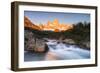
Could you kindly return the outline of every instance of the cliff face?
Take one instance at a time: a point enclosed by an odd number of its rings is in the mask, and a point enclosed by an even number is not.
[[[39,27],[31,22],[28,18],[28,17],[25,16],[24,19],[24,26],[25,28],[34,29],[41,30],[40,27]]]

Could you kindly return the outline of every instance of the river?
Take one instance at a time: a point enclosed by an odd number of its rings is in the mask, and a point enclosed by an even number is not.
[[[90,58],[90,50],[87,50],[79,47],[75,45],[63,44],[65,43],[59,42],[59,43],[55,40],[48,40],[48,42],[46,42],[49,48],[49,51],[46,53],[45,54],[43,53],[39,54],[41,53],[34,53],[25,51],[24,54],[24,61],[36,61],[51,60],[64,60],[79,59],[86,59]]]

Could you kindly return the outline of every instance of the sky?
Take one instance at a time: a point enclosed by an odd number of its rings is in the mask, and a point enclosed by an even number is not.
[[[85,22],[83,21],[88,22],[90,22],[90,14],[80,13],[69,13],[65,12],[67,13],[61,12],[49,12],[35,11],[24,11],[24,16],[27,16],[31,21],[32,22],[35,24],[47,24],[48,20],[49,21],[53,22],[55,20],[53,19],[58,19],[59,21],[59,23],[64,24],[74,24],[80,22]]]

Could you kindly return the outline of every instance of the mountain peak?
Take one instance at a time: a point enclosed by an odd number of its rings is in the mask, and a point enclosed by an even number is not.
[[[39,25],[39,28],[40,26],[42,30],[51,31],[57,32],[64,31],[68,30],[73,28],[73,25],[71,24],[60,24],[58,19],[54,19],[54,21],[52,22],[48,21],[47,24]]]
[[[54,24],[58,25],[59,23],[58,19],[54,19],[53,24]]]

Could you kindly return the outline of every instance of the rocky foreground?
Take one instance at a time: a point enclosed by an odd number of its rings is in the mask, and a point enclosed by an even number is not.
[[[41,35],[40,38],[38,34],[38,36],[31,31],[29,30],[25,30],[24,34],[25,32],[24,36],[25,40],[25,50],[30,51],[41,53],[47,52],[49,49],[47,44],[45,43],[50,39],[46,38],[41,38]],[[61,42],[65,44],[69,44],[74,45],[80,46],[78,47],[85,49],[83,48],[88,49],[90,49],[90,42],[83,42],[79,44],[77,44],[74,40],[70,39],[66,39],[68,38],[62,40],[61,38],[57,39],[53,39],[55,38],[51,39],[54,40],[58,43]]]
[[[83,49],[75,45],[71,45],[62,43],[60,42],[61,43],[57,43],[57,41],[53,40],[49,40],[47,43],[49,50],[45,53],[34,52],[34,53],[31,51],[25,51],[24,54],[24,61],[40,61],[55,60],[64,60],[79,59],[86,59],[90,58],[90,51],[85,49]]]

